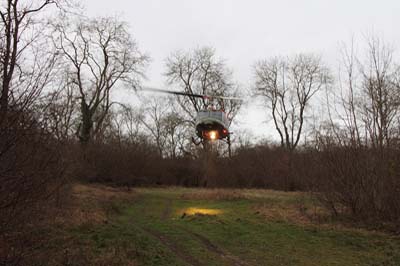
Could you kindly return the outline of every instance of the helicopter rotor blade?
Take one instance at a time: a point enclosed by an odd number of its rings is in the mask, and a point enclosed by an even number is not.
[[[155,92],[164,93],[182,96],[186,96],[198,98],[207,99],[217,99],[228,100],[243,101],[243,99],[238,97],[221,96],[213,95],[209,95],[195,94],[177,91],[167,90],[163,89],[159,89],[147,87],[144,87],[143,86],[142,91],[150,91]]]
[[[194,94],[183,92],[169,90],[161,89],[152,88],[148,87],[144,87],[143,89],[142,87],[142,91],[149,91],[163,93],[172,94],[174,95],[187,96],[199,98],[206,98],[206,96],[199,94]]]
[[[244,101],[243,99],[238,97],[222,96],[206,96],[209,98],[215,98],[225,100],[229,100],[240,101]]]

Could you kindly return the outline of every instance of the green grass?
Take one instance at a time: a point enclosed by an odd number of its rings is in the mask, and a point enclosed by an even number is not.
[[[115,213],[108,224],[93,226],[81,226],[70,231],[71,236],[90,246],[94,254],[100,254],[114,250],[115,254],[124,254],[125,259],[134,261],[140,265],[263,265],[273,266],[284,265],[313,266],[348,265],[391,266],[400,265],[400,239],[388,235],[358,230],[342,230],[310,225],[304,225],[282,221],[272,221],[255,212],[254,206],[264,202],[271,204],[285,204],[296,200],[296,195],[281,193],[272,197],[268,192],[257,191],[252,198],[252,191],[245,191],[247,198],[232,200],[195,199],[183,199],[181,194],[195,192],[196,190],[178,188],[170,189],[139,189],[137,198],[131,202],[120,206],[120,211]],[[218,210],[222,213],[212,215],[181,215],[189,208],[196,208]]]

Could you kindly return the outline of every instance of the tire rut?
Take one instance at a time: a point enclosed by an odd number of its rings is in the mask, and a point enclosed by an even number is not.
[[[183,251],[179,247],[174,240],[170,239],[167,235],[161,233],[153,229],[142,226],[136,224],[136,226],[148,234],[157,239],[166,247],[179,258],[183,261],[189,265],[194,266],[203,266],[203,264],[197,260],[197,259]],[[236,266],[251,266],[248,263],[243,261],[239,258],[233,255],[226,252],[215,244],[208,238],[200,234],[187,229],[182,226],[178,226],[178,228],[192,236],[196,239],[208,250],[218,255],[224,260],[229,262],[229,265]],[[167,199],[165,205],[165,207],[163,211],[160,216],[160,219],[164,221],[170,217],[172,209],[172,199]]]
[[[140,228],[147,233],[155,238],[156,238],[166,247],[175,254],[175,255],[186,263],[193,266],[204,266],[200,262],[190,255],[184,252],[176,245],[174,241],[167,237],[167,236],[149,228],[141,227]]]
[[[233,266],[249,266],[251,265],[246,262],[242,261],[241,259],[226,252],[222,249],[210,241],[209,239],[202,235],[187,229],[180,226],[179,228],[183,230],[197,239],[210,251],[217,254],[224,259],[229,260]]]
[[[173,200],[169,199],[166,202],[166,204],[161,216],[162,221],[163,220],[167,220],[171,213],[172,209],[172,201]]]

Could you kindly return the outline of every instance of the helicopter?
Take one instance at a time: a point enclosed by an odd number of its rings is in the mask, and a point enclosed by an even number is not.
[[[198,111],[196,115],[195,121],[195,125],[196,135],[202,140],[207,140],[211,141],[220,140],[225,140],[230,144],[230,135],[233,133],[229,131],[229,121],[227,116],[223,107],[218,109],[215,105],[211,104],[209,108]],[[146,87],[142,88],[143,91],[150,91],[159,93],[163,93],[196,98],[200,98],[206,100],[212,101],[217,100],[227,100],[242,101],[242,99],[237,97],[230,97],[214,95],[208,95],[198,94],[176,91]],[[193,142],[199,146],[200,142],[196,143],[193,137]]]

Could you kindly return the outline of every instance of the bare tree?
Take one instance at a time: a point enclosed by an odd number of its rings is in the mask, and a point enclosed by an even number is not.
[[[169,108],[169,105],[165,104],[166,98],[151,98],[149,99],[145,99],[143,103],[144,111],[139,119],[142,123],[150,133],[150,134],[154,140],[158,150],[159,155],[162,159],[164,153],[164,149],[166,142],[166,133],[164,129],[164,120]]]
[[[329,80],[329,74],[317,56],[300,54],[292,58],[275,58],[258,62],[255,66],[255,74],[256,78],[255,83],[256,92],[262,94],[266,100],[274,122],[275,127],[280,137],[281,146],[293,151],[297,146],[301,137],[305,120],[305,114],[312,98]]]
[[[341,49],[341,59],[338,74],[337,86],[327,87],[325,91],[327,116],[318,126],[316,122],[314,126],[315,142],[320,149],[324,146],[335,146],[333,145],[343,146],[348,145],[356,147],[362,147],[364,138],[362,124],[362,120],[360,114],[360,80],[358,70],[358,61],[353,39],[349,48],[345,44]]]
[[[343,46],[342,53],[342,59],[339,71],[339,75],[338,84],[339,90],[334,90],[327,94],[327,103],[331,135],[335,140],[336,145],[353,147],[354,148],[377,148],[381,150],[389,147],[397,142],[399,111],[400,98],[399,89],[399,76],[398,67],[393,58],[393,50],[388,47],[383,40],[375,36],[368,36],[365,40],[364,54],[359,55],[355,49],[354,41],[352,41],[350,47]]]
[[[162,120],[163,127],[165,132],[165,136],[166,140],[165,147],[168,157],[172,159],[176,159],[179,155],[183,155],[185,152],[185,145],[187,145],[188,139],[188,132],[191,132],[188,126],[183,117],[176,112],[176,108],[175,104],[176,102],[171,99],[169,101],[169,112],[165,114]]]
[[[142,131],[141,127],[141,123],[140,121],[142,116],[140,108],[135,108],[131,106],[125,105],[119,105],[120,108],[117,109],[112,116],[112,127],[116,133],[115,133],[120,143],[124,140],[126,143],[133,144],[140,142],[141,138]]]
[[[46,123],[38,117],[45,112],[48,106],[39,103],[45,89],[54,84],[54,75],[57,71],[57,55],[48,44],[46,26],[43,22],[45,11],[52,5],[59,5],[62,1],[41,0],[37,1],[23,0],[4,0],[0,4],[0,123],[0,242],[7,245],[1,245],[0,264],[5,265],[18,265],[26,254],[26,248],[33,249],[32,244],[25,241],[31,238],[29,226],[35,225],[46,216],[45,208],[59,189],[63,184],[65,167],[60,146],[55,139]]]
[[[391,139],[393,139],[394,127],[399,110],[400,102],[400,96],[399,91],[396,85],[397,74],[396,67],[393,61],[393,52],[383,41],[376,37],[369,37],[367,41],[368,46],[366,62],[360,65],[360,71],[362,79],[362,117],[371,142],[372,146],[381,149],[385,147],[389,147]]]
[[[224,96],[239,96],[239,91],[238,87],[233,81],[231,72],[227,67],[224,61],[220,59],[216,56],[215,50],[209,47],[205,47],[186,52],[177,51],[168,57],[166,66],[167,70],[165,74],[169,85],[178,87],[182,91],[193,94],[213,95]],[[219,100],[216,105],[214,100],[201,99],[193,97],[179,97],[178,102],[187,117],[187,121],[193,125],[195,122],[195,117],[198,111],[206,109],[214,105],[214,107],[219,108],[225,111],[231,124],[241,105],[241,101],[227,100]],[[228,140],[229,149],[231,144]]]
[[[344,141],[349,140],[351,144],[360,147],[362,144],[362,139],[359,116],[358,113],[358,108],[359,102],[358,98],[359,88],[359,81],[357,73],[357,63],[356,52],[354,46],[354,42],[352,41],[350,49],[342,48],[342,62],[344,70],[344,76],[343,80],[340,72],[339,76],[340,96],[339,101],[344,114],[340,116],[341,120],[344,124],[346,128],[347,136],[341,137],[340,141]]]
[[[33,91],[41,88],[40,83],[48,79],[48,68],[43,65],[47,61],[51,69],[54,62],[52,58],[46,58],[47,60],[40,60],[43,55],[38,49],[32,51],[31,48],[35,46],[39,38],[43,36],[43,29],[35,18],[43,10],[48,6],[61,3],[61,0],[24,1],[18,0],[7,0],[0,3],[0,62],[1,84],[0,111],[4,114],[8,109],[10,96],[19,97],[13,94],[17,88],[32,97]],[[29,65],[30,70],[27,70],[27,57],[35,63]],[[21,83],[25,84],[25,91],[21,89]],[[14,78],[18,75],[18,79]],[[43,52],[43,45],[41,47]]]
[[[204,47],[188,52],[176,52],[167,58],[167,62],[166,66],[167,70],[165,74],[168,82],[172,86],[176,86],[183,91],[193,94],[215,95],[224,96],[238,93],[237,87],[233,81],[231,72],[227,67],[223,60],[217,58],[215,54],[215,50],[209,47]],[[203,109],[207,109],[212,103],[205,99],[201,99],[192,97],[183,97],[179,99],[179,103],[182,108],[193,121],[197,112]],[[227,112],[231,112],[231,118],[238,108],[240,102],[230,101],[226,100],[219,103],[221,108],[228,109]]]
[[[398,130],[399,107],[400,101],[398,87],[398,67],[394,59],[394,52],[379,38],[375,36],[368,36],[365,41],[364,53],[360,55],[356,52],[353,41],[350,47],[342,50],[342,61],[339,74],[339,88],[327,97],[331,104],[328,104],[329,118],[326,129],[320,132],[318,142],[322,148],[317,161],[323,168],[325,178],[320,181],[316,180],[317,190],[323,192],[318,195],[324,204],[336,215],[347,212],[357,218],[365,220],[371,219],[388,220],[398,219],[399,213],[399,188],[396,159],[398,155]]]
[[[71,82],[69,73],[66,73],[59,79],[62,80],[60,88],[50,92],[42,98],[40,103],[45,111],[39,114],[42,121],[50,131],[58,140],[63,141],[71,139],[74,135],[77,126],[78,100],[74,86]]]
[[[58,36],[53,40],[55,46],[64,57],[68,71],[73,71],[75,76],[73,81],[80,99],[80,104],[81,122],[77,134],[82,143],[88,143],[100,128],[112,104],[111,97],[112,91],[121,83],[132,89],[136,89],[139,85],[148,57],[140,52],[137,45],[133,40],[128,30],[126,23],[122,22],[115,18],[107,17],[103,18],[87,19],[80,17],[70,21],[63,17],[63,23],[59,23],[54,26]]]

